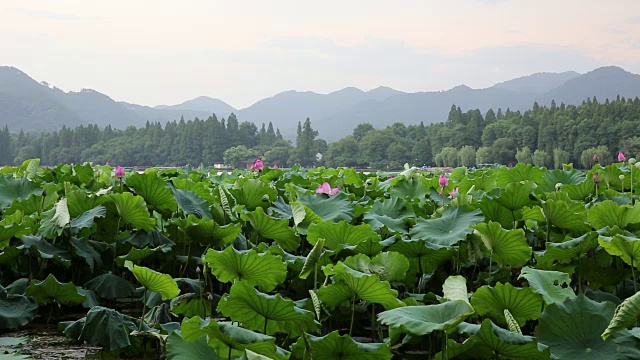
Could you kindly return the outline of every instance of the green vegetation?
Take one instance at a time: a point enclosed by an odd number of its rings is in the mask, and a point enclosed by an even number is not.
[[[471,171],[461,166],[449,174],[423,172],[407,166],[401,174],[364,174],[349,168],[275,169],[259,164],[260,171],[239,170],[221,174],[182,169],[168,170],[148,169],[143,173],[128,173],[103,165],[80,164],[41,168],[37,159],[0,170],[0,329],[16,329],[31,323],[49,323],[84,312],[87,316],[58,323],[59,330],[72,341],[100,347],[111,356],[165,356],[169,359],[388,359],[416,354],[428,359],[637,359],[640,355],[640,304],[636,269],[640,263],[640,207],[637,190],[640,169],[632,158],[582,172],[569,166],[553,171],[524,164]],[[23,359],[24,354],[3,355]],[[19,347],[3,350],[15,354]]]

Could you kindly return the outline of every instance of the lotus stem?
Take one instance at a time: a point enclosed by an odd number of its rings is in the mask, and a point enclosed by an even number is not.
[[[637,290],[636,279],[634,266],[633,259],[631,256],[631,263],[632,279],[634,287],[634,293],[637,293]]]
[[[375,340],[376,325],[375,312],[375,304],[371,304],[371,337],[374,342]]]
[[[443,346],[442,351],[443,355],[442,359],[444,360],[448,360],[448,356],[447,345],[448,335],[446,331],[447,330],[443,330],[444,335],[443,338]]]
[[[349,332],[349,336],[353,335],[352,334],[354,322],[355,315],[355,311],[356,295],[354,294],[352,301],[352,308],[350,326]]]
[[[318,291],[317,290],[317,284],[318,270],[318,266],[317,261],[315,265],[314,263],[314,292]]]
[[[231,360],[232,349],[230,345],[229,347],[228,356],[228,360]]]
[[[140,331],[142,331],[142,327],[144,322],[144,318],[146,310],[146,294],[147,292],[146,287],[143,294],[143,301],[142,306],[143,304],[142,315],[140,319],[139,330]]]
[[[267,330],[268,318],[265,317],[264,325],[264,329],[263,333],[266,335],[267,334]]]

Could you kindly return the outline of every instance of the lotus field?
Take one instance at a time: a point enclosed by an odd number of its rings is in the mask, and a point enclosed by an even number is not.
[[[633,159],[581,172],[568,166],[559,171],[525,165],[471,170],[459,167],[449,174],[425,172],[410,167],[397,174],[380,173],[364,174],[351,169],[274,169],[266,166],[220,174],[184,169],[132,172],[88,164],[40,168],[37,158],[17,167],[0,168],[0,328],[5,332],[49,323],[72,341],[102,348],[102,356],[129,358],[210,359],[640,359],[640,300],[636,271],[640,263],[640,208],[633,188],[640,186],[640,170]],[[26,358],[25,354],[1,347],[2,357]]]

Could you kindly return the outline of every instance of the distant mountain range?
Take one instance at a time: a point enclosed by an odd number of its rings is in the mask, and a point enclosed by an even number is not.
[[[490,109],[529,110],[535,101],[542,105],[549,105],[553,99],[558,103],[579,104],[587,98],[596,97],[601,101],[618,96],[640,97],[640,76],[612,66],[599,68],[585,74],[573,72],[553,73],[539,73],[499,83],[488,88],[476,90],[462,84],[446,91],[407,93],[386,87],[365,91],[352,87],[326,94],[310,92],[287,91],[259,101],[247,108],[237,109],[221,100],[203,96],[175,105],[144,106],[125,102],[118,102],[96,91],[84,89],[79,92],[65,92],[46,83],[39,83],[18,69],[11,67],[0,67],[0,125],[8,125],[12,131],[26,130],[38,132],[83,124],[97,124],[102,127],[110,124],[117,129],[131,126],[142,127],[147,121],[164,123],[172,120],[200,118],[205,119],[215,113],[218,118],[225,118],[234,112],[240,121],[250,121],[258,124],[272,122],[287,138],[294,138],[298,121],[311,118],[314,129],[318,130],[321,138],[332,141],[350,134],[357,124],[365,122],[381,127],[397,122],[413,124],[423,121],[427,124],[446,120],[451,105],[455,104],[465,110],[478,108],[483,112]]]

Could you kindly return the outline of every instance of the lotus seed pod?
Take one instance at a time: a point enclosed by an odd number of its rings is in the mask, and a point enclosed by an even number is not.
[[[555,188],[556,191],[560,190],[562,188],[563,184],[561,183],[556,183]]]
[[[625,177],[622,173],[620,176],[619,174],[619,179],[622,181],[624,181]]]
[[[630,165],[633,165],[637,163],[636,159],[634,158],[630,158],[628,161]]]

